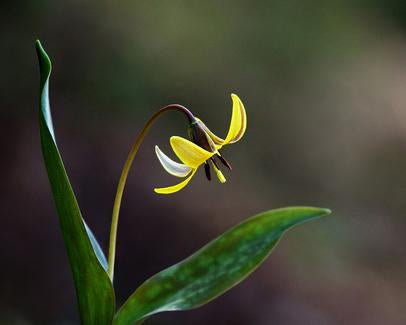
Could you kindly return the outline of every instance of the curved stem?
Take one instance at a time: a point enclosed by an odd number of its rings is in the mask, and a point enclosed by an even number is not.
[[[152,125],[160,115],[170,110],[177,110],[185,114],[188,119],[189,123],[195,122],[195,118],[191,112],[182,105],[172,104],[162,108],[153,115],[146,123],[136,139],[128,155],[121,174],[117,188],[112,214],[112,220],[111,224],[109,245],[108,262],[108,274],[112,282],[113,281],[114,271],[117,230],[121,202],[127,178],[135,156],[142,142]]]

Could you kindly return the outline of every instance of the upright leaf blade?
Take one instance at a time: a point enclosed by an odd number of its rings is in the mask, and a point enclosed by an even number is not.
[[[315,218],[329,214],[330,210],[310,207],[292,207],[265,212],[251,218],[236,226],[217,238],[183,261],[155,275],[143,283],[130,297],[120,309],[115,316],[113,324],[120,325],[132,324],[140,321],[153,314],[165,311],[186,310],[198,307],[215,298],[240,282],[258,267],[270,253],[272,249],[284,232],[293,226]]]
[[[49,79],[51,72],[51,61],[38,40],[36,46],[40,69],[40,108],[39,115],[40,133],[43,155],[56,206],[58,212],[61,229],[65,243],[74,279],[82,324],[87,325],[111,324],[115,308],[115,298],[112,284],[105,270],[107,264],[106,259],[99,245],[90,230],[85,223],[82,216],[56,144],[49,101]]]

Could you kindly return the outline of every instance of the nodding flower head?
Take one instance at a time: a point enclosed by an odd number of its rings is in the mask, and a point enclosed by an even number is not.
[[[219,167],[218,162],[224,164],[227,168],[231,170],[231,166],[220,153],[219,150],[225,145],[234,143],[241,139],[245,132],[247,123],[246,111],[242,102],[237,95],[233,94],[231,96],[233,104],[232,109],[232,115],[229,129],[225,139],[223,139],[214,134],[201,120],[195,117],[191,120],[188,130],[189,140],[178,136],[171,136],[170,143],[173,150],[182,163],[175,162],[163,153],[158,146],[155,146],[156,155],[165,170],[172,175],[181,178],[185,178],[182,182],[172,186],[161,188],[156,188],[155,192],[161,194],[170,194],[178,191],[187,185],[197,171],[198,167],[204,164],[205,172],[208,180],[211,180],[211,164],[217,177],[221,183],[227,182]]]

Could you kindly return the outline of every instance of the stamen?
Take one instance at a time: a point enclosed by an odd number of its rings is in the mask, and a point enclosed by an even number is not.
[[[206,160],[204,163],[205,173],[208,180],[211,181],[211,177],[210,166]]]
[[[217,156],[220,160],[230,171],[232,170],[232,166],[231,165],[226,159],[221,156],[223,155],[217,154]]]
[[[217,177],[221,183],[225,183],[226,181],[225,177],[224,176],[220,170],[218,168],[214,160],[215,159],[211,159],[211,161],[213,165],[213,167]]]
[[[219,169],[219,167],[217,163],[214,158],[214,157],[213,155],[210,159],[215,167],[218,169]]]

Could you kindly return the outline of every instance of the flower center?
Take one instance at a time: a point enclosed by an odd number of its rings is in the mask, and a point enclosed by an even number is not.
[[[194,120],[196,121],[191,122],[188,129],[188,135],[190,140],[202,148],[210,152],[215,153],[212,157],[204,162],[205,173],[208,180],[211,181],[211,175],[210,162],[215,172],[217,177],[221,183],[227,182],[219,167],[216,160],[218,159],[221,162],[230,170],[232,169],[231,165],[222,156],[218,151],[215,144],[211,138],[204,129],[201,122],[198,120]]]
[[[188,135],[190,140],[199,146],[206,150],[210,152],[214,152],[217,151],[215,145],[209,136],[202,127],[200,122],[197,119],[189,124],[188,131]]]

